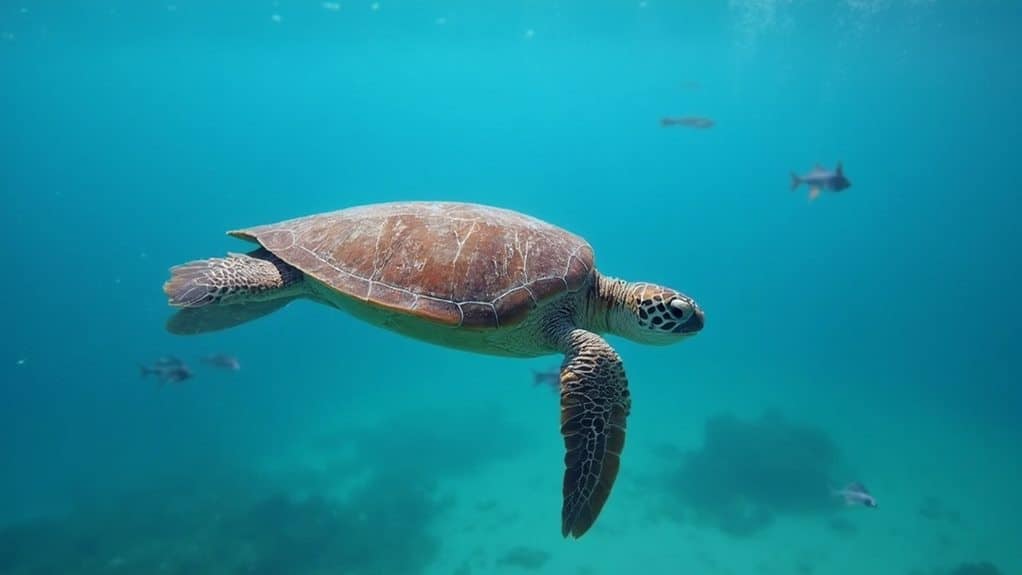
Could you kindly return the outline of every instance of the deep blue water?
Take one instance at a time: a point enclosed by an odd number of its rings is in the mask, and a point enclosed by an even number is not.
[[[1019,2],[918,0],[647,2],[171,2],[0,1],[0,173],[5,341],[0,358],[0,573],[623,573],[638,562],[652,573],[1022,574],[1017,545],[1022,428],[1019,195],[1015,168],[1022,138]],[[586,237],[607,275],[670,285],[694,297],[708,314],[704,332],[677,347],[647,347],[610,335],[628,370],[633,407],[619,481],[593,531],[575,542],[559,536],[562,454],[556,393],[533,385],[530,370],[556,366],[560,357],[520,361],[452,351],[407,339],[306,301],[235,330],[194,337],[168,335],[162,284],[175,263],[249,249],[224,231],[362,204],[412,199],[471,201],[524,211]],[[810,202],[805,187],[789,192],[789,173],[840,163],[853,186]],[[186,359],[196,376],[179,385],[159,386],[138,369],[169,353]],[[877,509],[844,508],[824,492],[852,481],[864,482],[880,504]],[[216,370],[197,359],[215,351],[238,356],[240,372]],[[667,116],[712,117],[713,128],[661,127]]]

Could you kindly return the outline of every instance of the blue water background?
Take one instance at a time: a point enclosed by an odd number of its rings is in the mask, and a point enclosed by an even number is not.
[[[1022,572],[1012,535],[1022,506],[1019,272],[1022,237],[1016,164],[1022,138],[1019,41],[1022,7],[1018,2],[505,2],[341,2],[337,11],[319,2],[56,2],[0,2],[0,159],[4,340],[0,355],[0,519],[13,532],[0,547],[0,572],[19,573],[63,533],[60,526],[142,492],[142,501],[218,488],[230,492],[256,483],[254,468],[273,467],[267,490],[329,492],[338,472],[323,472],[309,485],[287,474],[295,456],[352,420],[379,421],[391,443],[363,443],[407,480],[387,484],[398,493],[423,473],[472,486],[421,526],[436,542],[408,572],[450,572],[465,564],[480,572],[513,572],[500,558],[518,545],[549,554],[536,571],[615,573],[635,555],[671,571],[765,565],[774,572],[851,573],[847,557],[872,573],[948,572],[963,562],[991,561],[1004,573]],[[696,297],[708,314],[704,333],[677,347],[651,349],[610,335],[628,370],[634,405],[619,485],[591,534],[574,543],[559,534],[560,448],[556,395],[531,385],[531,372],[560,360],[509,360],[450,351],[408,340],[305,301],[231,332],[182,339],[163,332],[169,309],[160,288],[170,265],[248,248],[223,234],[231,229],[365,203],[406,199],[464,200],[521,210],[586,236],[606,274],[667,284]],[[752,422],[771,409],[828,435],[842,452],[842,481],[862,480],[883,503],[874,513],[851,513],[856,535],[835,536],[824,523],[794,526],[781,512],[770,527],[743,539],[702,521],[652,519],[637,511],[678,495],[658,481],[703,444],[705,422],[724,412]],[[205,369],[183,386],[157,387],[137,366],[167,353],[193,359],[219,350],[236,354],[244,367],[238,374]],[[840,161],[853,186],[809,203],[806,188],[789,192],[789,174]],[[131,551],[114,552],[100,522],[84,520],[104,558],[83,559],[68,545],[65,572],[91,572],[95,563],[132,569]],[[451,535],[484,509],[515,509],[519,521],[500,521],[499,536]],[[536,501],[516,499],[482,477],[495,464],[513,485],[535,479]],[[661,116],[710,116],[713,129],[661,128]],[[935,499],[961,517],[958,522],[936,520],[922,508]],[[426,446],[413,420],[425,417],[440,441]],[[168,546],[178,537],[141,530],[136,538]],[[17,535],[27,520],[48,525],[34,540]],[[189,572],[226,572],[197,561]],[[495,412],[514,423],[489,426]],[[443,472],[463,460],[455,480]],[[445,454],[414,459],[423,450]]]

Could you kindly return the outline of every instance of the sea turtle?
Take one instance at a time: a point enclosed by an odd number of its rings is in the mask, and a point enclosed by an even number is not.
[[[177,311],[167,322],[167,329],[174,334],[195,334],[232,327],[267,314],[303,297],[350,313],[371,323],[426,342],[487,354],[518,357],[564,354],[560,375],[561,430],[566,449],[563,486],[562,535],[580,537],[592,526],[608,497],[617,474],[631,401],[622,361],[612,346],[598,334],[611,333],[642,343],[660,345],[675,343],[702,330],[705,315],[693,299],[672,289],[649,283],[631,283],[599,274],[594,266],[593,248],[583,239],[551,224],[514,211],[477,204],[445,202],[395,202],[360,206],[229,232],[231,236],[260,245],[252,251],[176,265],[162,288]]]

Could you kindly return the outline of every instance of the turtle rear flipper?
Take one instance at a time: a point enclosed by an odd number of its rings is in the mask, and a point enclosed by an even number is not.
[[[171,268],[171,277],[165,282],[163,289],[172,307],[193,308],[216,304],[236,303],[275,299],[284,295],[283,290],[301,282],[304,276],[300,271],[284,262],[265,249],[260,248],[247,254],[230,253],[227,258],[212,258],[188,262]]]
[[[304,294],[302,273],[261,247],[247,254],[229,253],[227,257],[192,261],[171,268],[171,278],[162,286],[170,305],[181,309],[166,321],[166,329],[172,334],[187,335],[216,331],[236,326],[261,317],[279,309]]]
[[[607,500],[616,478],[624,445],[626,421],[631,403],[627,382],[621,359],[612,347],[599,335],[582,329],[574,329],[567,335],[564,345],[566,356],[561,372],[561,430],[566,448],[562,516],[562,536],[580,537],[592,526]]]
[[[199,307],[187,307],[179,310],[166,321],[166,330],[175,335],[194,335],[227,329],[259,318],[269,314],[283,307],[300,296],[292,296],[264,301],[254,301],[234,304],[218,305],[210,305]]]

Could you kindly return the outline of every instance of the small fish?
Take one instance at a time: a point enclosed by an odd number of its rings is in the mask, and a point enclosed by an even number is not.
[[[232,371],[236,371],[240,370],[240,362],[236,357],[226,354],[209,354],[200,359],[204,364],[227,369]]]
[[[150,366],[140,365],[140,371],[142,378],[151,375],[155,375],[161,384],[168,383],[179,383],[192,377],[192,372],[182,361],[172,356],[166,356],[158,359]]]
[[[166,355],[159,358],[154,362],[154,366],[168,367],[177,366],[181,366],[185,365],[185,362],[179,358],[175,356],[170,355]]]
[[[712,127],[715,125],[715,121],[706,117],[686,116],[684,117],[678,117],[674,118],[670,117],[665,117],[661,119],[661,124],[663,127],[667,127],[675,125],[680,125],[697,129],[707,129]]]
[[[835,170],[831,171],[824,168],[817,164],[811,171],[801,177],[793,172],[791,174],[791,190],[794,191],[803,183],[807,184],[809,188],[809,201],[815,200],[820,194],[822,190],[828,190],[834,192],[839,192],[851,186],[851,182],[844,176],[842,163],[838,162]]]
[[[550,387],[555,390],[559,390],[560,384],[560,368],[550,368],[549,370],[543,371],[532,370],[533,376],[533,385],[536,386],[545,385]]]
[[[860,505],[873,508],[877,507],[876,499],[868,492],[864,485],[858,482],[853,482],[841,489],[831,491],[836,496],[842,497],[847,505]]]

